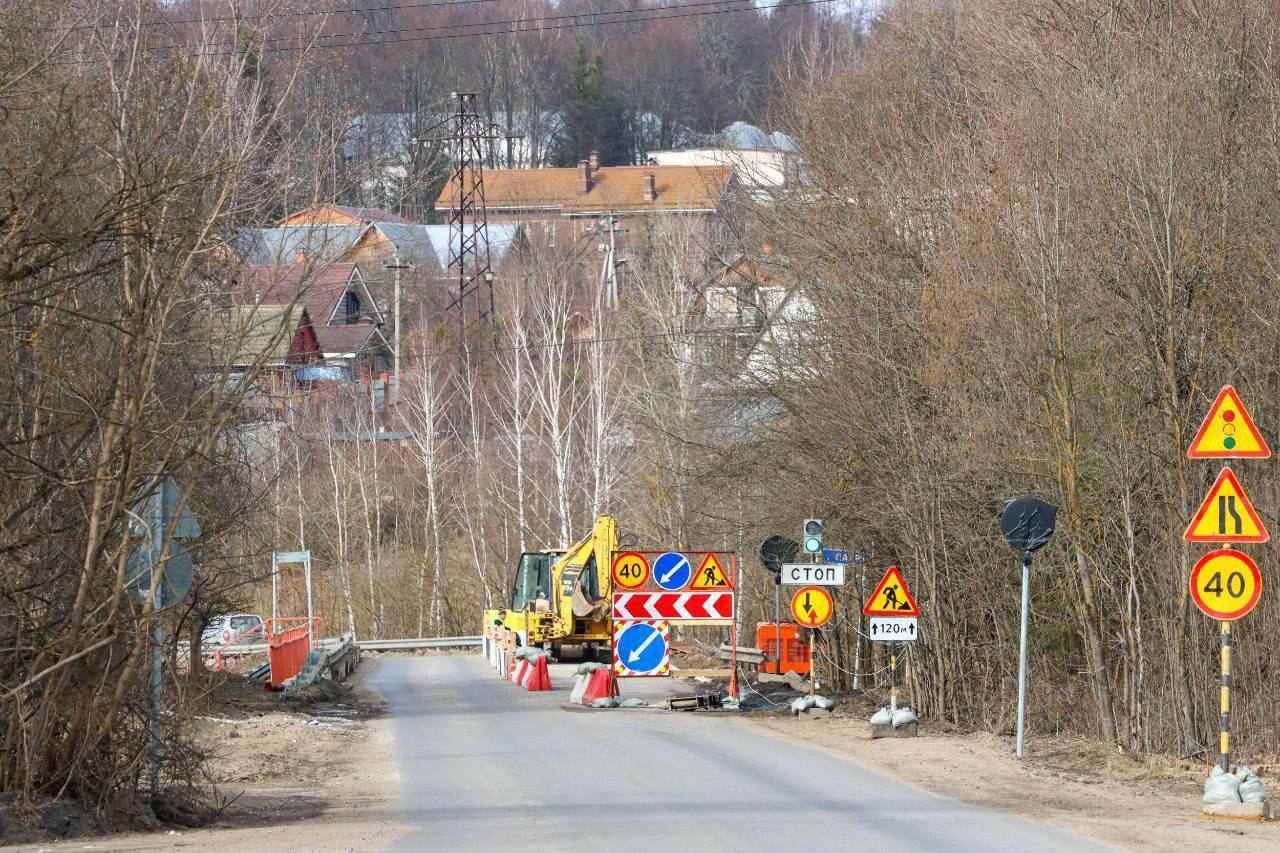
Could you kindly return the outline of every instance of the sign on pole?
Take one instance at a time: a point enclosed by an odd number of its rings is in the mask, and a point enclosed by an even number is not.
[[[1191,458],[1266,458],[1270,456],[1270,449],[1232,385],[1224,385],[1187,451],[1187,456]]]
[[[651,620],[656,619],[677,620],[733,619],[734,597],[732,592],[663,592],[647,591],[615,592],[612,598],[612,611],[614,620]]]
[[[1184,540],[1192,542],[1243,543],[1263,543],[1269,540],[1269,534],[1251,503],[1248,499],[1230,467],[1224,467],[1184,533]]]
[[[875,642],[888,642],[911,641],[917,639],[917,617],[889,617],[879,616],[870,618],[868,632],[871,640]]]
[[[792,585],[808,585],[841,586],[845,583],[844,570],[844,563],[813,563],[803,564],[785,563],[782,567],[782,583]]]
[[[798,590],[793,597],[791,607],[792,613],[797,622],[805,627],[814,628],[824,625],[831,619],[834,609],[834,602],[830,593],[824,588],[820,586],[809,586]]]
[[[1230,549],[1220,549],[1205,554],[1193,568],[1190,578],[1191,595],[1198,608],[1207,615],[1218,620],[1229,621],[1241,618],[1252,610],[1259,600],[1262,587],[1261,574],[1255,562],[1244,553]]]
[[[875,591],[868,599],[863,609],[863,613],[868,616],[881,616],[918,617],[920,612],[897,566],[890,566],[881,580]]]

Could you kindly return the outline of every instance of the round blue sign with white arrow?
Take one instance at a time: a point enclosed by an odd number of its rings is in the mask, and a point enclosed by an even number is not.
[[[653,564],[652,575],[657,584],[665,590],[673,591],[683,589],[688,583],[692,575],[692,569],[688,560],[684,555],[674,552],[666,552],[658,557]]]
[[[637,622],[625,627],[618,636],[615,645],[615,659],[617,663],[635,673],[643,674],[656,672],[668,656],[667,642],[661,629],[655,623]]]

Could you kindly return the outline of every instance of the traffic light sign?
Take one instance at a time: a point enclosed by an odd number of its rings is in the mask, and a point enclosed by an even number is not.
[[[822,543],[823,523],[822,519],[812,518],[805,520],[803,527],[803,547],[805,552],[811,554],[819,554],[822,550]]]

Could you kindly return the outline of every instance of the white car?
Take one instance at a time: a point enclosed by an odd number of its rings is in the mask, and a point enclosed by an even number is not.
[[[211,652],[238,636],[243,635],[242,642],[257,643],[265,642],[265,626],[262,617],[254,614],[230,614],[213,617],[201,633],[201,645],[206,652]]]

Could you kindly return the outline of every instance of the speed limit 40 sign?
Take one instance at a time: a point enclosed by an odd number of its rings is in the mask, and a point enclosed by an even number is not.
[[[616,554],[612,564],[612,577],[615,585],[625,589],[633,589],[641,586],[648,580],[650,573],[650,567],[648,561],[644,555],[636,552],[629,551]]]
[[[1205,554],[1192,569],[1190,580],[1190,592],[1198,608],[1207,615],[1215,619],[1226,621],[1238,619],[1251,611],[1259,599],[1262,587],[1261,574],[1255,563],[1244,553],[1230,549],[1219,549]]]

